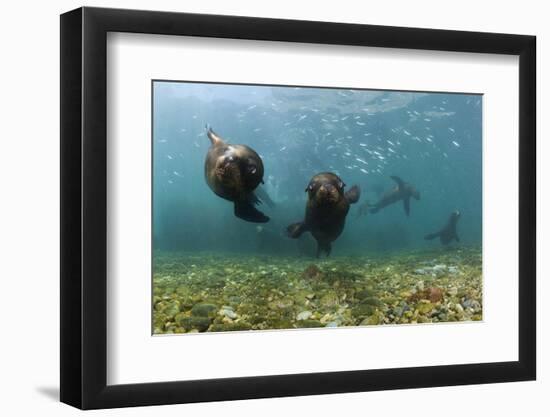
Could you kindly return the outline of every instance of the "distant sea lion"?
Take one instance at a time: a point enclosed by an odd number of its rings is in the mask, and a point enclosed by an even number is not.
[[[404,209],[407,216],[409,216],[410,210],[410,198],[412,197],[420,201],[420,192],[412,185],[403,181],[400,177],[394,176],[390,176],[397,184],[397,186],[391,190],[383,194],[379,201],[373,205],[372,205],[367,202],[360,207],[360,214],[364,213],[367,209],[371,213],[376,213],[383,208],[399,201],[403,201]]]
[[[361,191],[364,193],[368,193],[375,194],[379,199],[384,192],[384,186],[380,183],[370,183],[365,186],[361,186]],[[367,214],[369,210],[369,203],[367,202],[360,206],[357,212],[356,217],[360,217]]]
[[[346,217],[348,213],[350,205],[355,203],[359,200],[360,194],[360,190],[358,186],[354,186],[344,193],[345,184],[338,176],[332,173],[321,173],[314,176],[305,190],[308,194],[304,221],[292,224],[287,227],[287,233],[289,237],[296,239],[305,232],[309,231],[317,241],[317,258],[323,250],[329,257],[331,250],[331,242],[335,241],[343,231]]]
[[[212,143],[207,153],[205,163],[205,180],[214,193],[220,197],[234,202],[234,215],[249,222],[264,223],[270,221],[268,217],[253,206],[262,202],[253,192],[263,180],[264,170],[263,163],[259,155],[252,149],[245,145],[234,145],[226,142],[209,127],[206,134]]]
[[[450,243],[454,239],[459,243],[459,238],[457,234],[456,227],[457,223],[461,216],[461,213],[457,210],[452,212],[449,218],[447,223],[440,231],[426,235],[425,238],[427,240],[431,240],[439,236],[441,244],[446,245]]]

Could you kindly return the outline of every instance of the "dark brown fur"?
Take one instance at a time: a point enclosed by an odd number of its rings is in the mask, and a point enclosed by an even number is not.
[[[453,240],[459,242],[459,238],[457,234],[456,227],[457,223],[461,216],[460,212],[457,210],[452,212],[446,224],[442,229],[437,232],[426,235],[425,238],[427,240],[431,240],[439,236],[441,244],[447,245]]]
[[[359,187],[354,186],[348,191],[344,193],[345,184],[338,176],[332,173],[321,173],[314,176],[311,180],[306,190],[308,194],[304,221],[292,224],[287,229],[287,234],[292,238],[297,238],[303,233],[307,231],[311,233],[318,243],[317,258],[322,250],[328,255],[331,253],[331,242],[335,241],[343,231],[345,224],[345,220],[351,204],[355,203],[359,200],[360,194]]]
[[[253,206],[261,202],[253,192],[263,180],[264,168],[260,156],[252,149],[245,145],[233,145],[226,142],[209,128],[207,135],[211,142],[211,146],[207,153],[205,163],[205,180],[214,193],[220,197],[235,203],[235,215],[247,221],[263,223],[270,219]]]

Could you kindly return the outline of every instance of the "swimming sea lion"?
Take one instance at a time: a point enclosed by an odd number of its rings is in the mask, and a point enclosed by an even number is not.
[[[253,192],[263,180],[264,170],[263,163],[259,155],[252,149],[245,145],[233,145],[226,142],[209,127],[206,134],[212,143],[207,153],[205,163],[205,174],[206,182],[215,194],[222,198],[234,202],[234,215],[249,222],[264,223],[270,221],[268,217],[253,206],[262,202]]]
[[[350,205],[355,203],[359,200],[360,194],[360,190],[358,186],[354,186],[344,193],[345,184],[338,176],[332,173],[320,173],[313,177],[305,191],[308,193],[308,200],[306,205],[305,220],[288,226],[287,231],[288,236],[292,238],[297,238],[305,232],[309,231],[317,241],[317,258],[322,250],[329,256],[331,249],[331,242],[337,239],[344,229],[345,221]]]
[[[384,191],[383,185],[380,183],[368,183],[365,187],[361,186],[362,193],[368,193],[375,194],[377,198],[380,198]],[[356,217],[360,217],[367,214],[369,210],[369,205],[368,201],[359,207]]]
[[[415,187],[410,184],[405,182],[400,178],[396,176],[390,176],[397,184],[397,186],[383,195],[378,202],[372,205],[367,202],[359,209],[361,214],[367,207],[371,213],[376,213],[383,208],[399,201],[403,201],[404,209],[407,216],[409,216],[410,210],[410,198],[412,197],[420,201],[420,193]]]
[[[446,245],[450,243],[454,239],[459,243],[459,238],[456,231],[456,226],[461,214],[457,209],[456,211],[452,212],[449,218],[447,223],[440,231],[426,235],[425,238],[427,240],[431,240],[439,236],[441,244]]]

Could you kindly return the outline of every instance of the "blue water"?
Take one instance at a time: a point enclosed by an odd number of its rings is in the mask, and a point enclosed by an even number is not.
[[[303,219],[307,195],[304,190],[313,174],[326,171],[335,172],[349,186],[356,184],[362,188],[361,198],[349,211],[344,232],[333,244],[331,257],[392,251],[440,247],[439,240],[425,241],[424,235],[442,228],[452,210],[460,210],[462,215],[457,228],[461,241],[452,245],[481,245],[482,233],[482,95],[268,86],[231,85],[156,81],[153,90],[153,230],[155,250],[218,253],[234,252],[291,256],[315,255],[315,243],[309,234],[298,240],[290,240],[284,232],[288,225]],[[234,216],[232,203],[215,195],[204,180],[204,160],[210,144],[205,131],[206,123],[230,143],[248,145],[261,155],[265,170],[265,189],[277,205],[273,209],[265,205],[257,207],[272,219],[266,224],[248,223]],[[358,216],[359,206],[366,201],[376,202],[380,192],[394,188],[393,174],[415,186],[421,193],[421,201],[411,200],[411,215],[406,217],[401,202],[391,205],[374,214]]]

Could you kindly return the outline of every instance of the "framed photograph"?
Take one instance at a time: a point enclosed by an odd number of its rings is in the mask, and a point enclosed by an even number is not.
[[[93,8],[82,8],[61,15],[61,401],[85,409],[534,380],[536,375],[535,258],[536,239],[535,142],[535,37],[531,36],[226,16]]]

